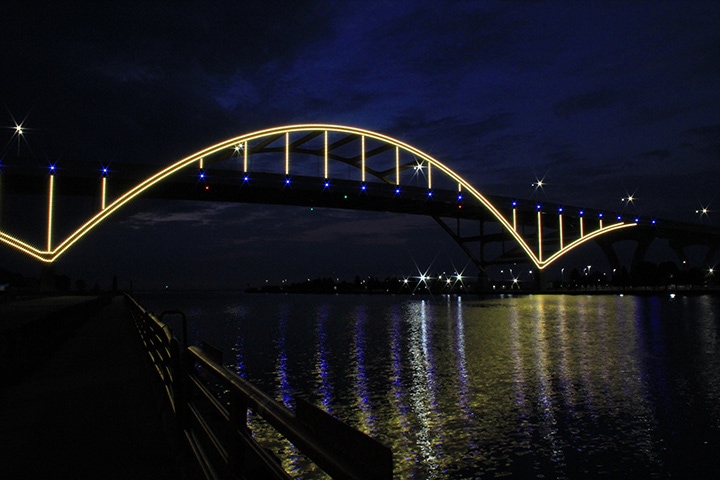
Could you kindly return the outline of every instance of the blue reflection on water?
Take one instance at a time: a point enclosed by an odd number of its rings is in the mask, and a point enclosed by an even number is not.
[[[289,311],[287,307],[280,310],[280,319],[278,327],[278,333],[276,341],[277,355],[276,382],[281,401],[285,406],[290,407],[292,406],[293,393],[288,370],[288,355],[286,346]]]
[[[318,385],[317,388],[320,393],[322,408],[331,414],[333,401],[332,392],[332,386],[330,378],[330,366],[328,358],[328,344],[325,324],[329,316],[329,306],[323,305],[318,308],[316,315],[316,328],[315,332],[316,340],[316,372]]]
[[[361,415],[361,422],[364,431],[373,434],[375,431],[375,421],[373,414],[365,362],[365,354],[366,345],[365,330],[366,313],[364,306],[358,306],[354,312],[354,331],[353,359],[354,373],[353,377],[356,395],[356,403]]]
[[[718,344],[720,298],[706,297],[648,298],[638,297],[542,296],[483,299],[466,297],[300,296],[228,295],[211,299],[180,297],[140,301],[156,311],[175,307],[189,312],[192,334],[227,351],[235,346],[235,369],[287,404],[296,392],[351,424],[370,432],[394,449],[396,478],[493,478],[501,474],[516,477],[614,478],[620,476],[697,478],[715,471],[715,456],[720,447],[720,359]]]

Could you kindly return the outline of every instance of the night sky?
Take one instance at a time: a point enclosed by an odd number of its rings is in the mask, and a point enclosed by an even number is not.
[[[267,127],[306,122],[352,125],[387,134],[423,150],[456,170],[483,192],[613,210],[629,208],[642,215],[718,225],[720,202],[720,1],[663,2],[509,1],[306,2],[265,0],[201,2],[54,2],[37,7],[26,1],[3,5],[0,55],[1,155],[45,159],[59,165],[78,160],[109,164],[125,162],[167,165],[220,140]],[[236,287],[322,276],[337,277],[407,275],[422,270],[462,270],[469,260],[429,217],[283,207],[140,200],[113,217],[57,261],[57,272],[105,285],[117,274],[121,287],[149,288]],[[0,245],[0,266],[37,276],[41,266]],[[20,143],[14,135],[16,123],[25,129]],[[631,193],[637,199],[628,207],[620,200]],[[15,234],[6,211],[3,229]],[[531,185],[541,178],[546,185],[540,192]],[[699,219],[695,211],[708,207],[708,216]],[[37,218],[38,232],[43,231],[44,218]]]

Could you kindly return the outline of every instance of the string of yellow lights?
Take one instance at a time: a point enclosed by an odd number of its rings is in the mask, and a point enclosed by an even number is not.
[[[560,248],[547,258],[543,258],[542,217],[538,208],[537,254],[517,230],[516,208],[513,204],[512,217],[509,221],[485,196],[453,170],[433,157],[410,145],[394,138],[375,132],[359,128],[328,124],[301,124],[264,129],[229,139],[208,147],[176,162],[144,180],[107,205],[105,197],[106,180],[103,176],[101,210],[52,249],[52,220],[54,196],[54,174],[49,175],[47,235],[47,250],[41,250],[0,230],[0,241],[40,261],[52,263],[77,242],[114,213],[152,187],[188,166],[198,163],[203,169],[205,160],[230,148],[237,152],[239,148],[243,148],[243,171],[247,174],[249,143],[265,137],[284,136],[284,170],[289,182],[290,170],[291,134],[298,132],[314,132],[324,135],[324,174],[327,181],[329,156],[328,132],[356,135],[361,139],[360,167],[363,186],[366,180],[366,138],[384,142],[395,148],[395,158],[396,186],[400,185],[400,155],[402,150],[427,164],[427,182],[429,193],[432,188],[432,169],[436,169],[458,185],[458,192],[466,192],[479,201],[513,238],[525,253],[530,261],[539,269],[543,269],[571,250],[600,235],[637,224],[621,222],[604,226],[601,219],[599,229],[586,234],[582,216],[580,218],[580,238],[564,245],[562,212],[559,216],[560,234]]]

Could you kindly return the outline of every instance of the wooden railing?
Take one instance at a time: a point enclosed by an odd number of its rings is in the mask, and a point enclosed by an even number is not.
[[[286,479],[291,478],[276,455],[256,440],[248,423],[248,412],[261,417],[265,422],[322,470],[335,479],[390,479],[393,475],[392,451],[374,439],[336,419],[322,410],[299,398],[294,398],[295,412],[290,410],[223,365],[221,352],[208,345],[181,347],[169,328],[161,319],[167,315],[181,315],[185,326],[185,316],[176,311],[163,312],[159,320],[128,295],[126,297],[142,340],[162,383],[179,426],[205,477],[209,479],[231,478]]]

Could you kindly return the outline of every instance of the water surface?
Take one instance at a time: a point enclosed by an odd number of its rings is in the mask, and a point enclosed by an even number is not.
[[[393,448],[396,478],[639,478],[700,478],[713,476],[716,451],[720,451],[720,351],[718,347],[718,316],[720,301],[718,297],[524,296],[497,298],[445,296],[344,296],[222,293],[136,295],[142,304],[156,312],[177,307],[189,315],[191,343],[201,339],[225,351],[225,363],[290,407],[297,394]],[[302,462],[290,453],[285,466],[304,478],[315,478],[316,472],[303,472]]]

